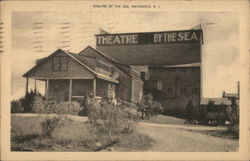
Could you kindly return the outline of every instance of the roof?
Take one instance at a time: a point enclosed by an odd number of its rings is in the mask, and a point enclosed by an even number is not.
[[[93,58],[82,55],[77,54],[70,52],[68,52],[68,53],[81,62],[85,64],[93,70],[95,69],[95,65],[97,60],[96,58]]]
[[[40,66],[45,62],[51,57],[59,51],[61,51],[73,59],[88,70],[99,78],[102,79],[116,83],[120,83],[117,80],[105,75],[101,74],[102,73],[97,73],[94,69],[96,61],[96,59],[84,56],[81,56],[77,54],[71,52],[67,52],[61,49],[59,49],[57,50],[49,56],[38,60],[37,64],[31,69],[22,76],[24,77],[28,77],[29,74],[34,70]]]
[[[89,49],[93,51],[97,54],[104,58],[105,59],[110,62],[114,65],[119,69],[125,73],[125,74],[130,75],[130,69],[131,67],[127,65],[125,65],[121,63],[115,59],[109,56],[105,53],[96,49],[92,48],[94,47],[88,46],[80,52],[79,53],[78,55],[86,56],[90,57],[91,56],[86,54],[89,54],[84,52],[88,50],[86,49]]]
[[[165,67],[200,67],[201,63],[199,62],[195,63],[185,64],[174,65],[162,66]]]
[[[228,98],[239,98],[239,95],[235,93],[225,93],[224,91],[223,96],[223,97]]]
[[[231,103],[231,101],[229,99],[225,98],[202,98],[200,102],[201,105],[207,105],[208,104],[210,100],[215,102],[213,103],[216,105],[226,104],[224,105],[230,105]]]

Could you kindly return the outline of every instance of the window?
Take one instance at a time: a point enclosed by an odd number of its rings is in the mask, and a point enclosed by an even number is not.
[[[161,72],[165,72],[165,69],[163,68],[159,68],[160,73]]]
[[[60,56],[56,56],[58,57],[55,57],[54,56],[52,65],[53,71],[67,71],[68,69],[68,57],[62,56],[64,57]]]
[[[161,80],[157,80],[157,90],[162,90],[163,86],[163,81]]]
[[[141,72],[141,79],[144,80],[149,80],[149,73],[145,72]]]
[[[197,69],[193,68],[192,67],[191,72],[196,72],[196,70]]]
[[[175,69],[173,68],[167,68],[167,71],[170,72],[175,72]]]
[[[198,93],[198,89],[197,88],[193,88],[192,90],[192,94],[197,94]]]
[[[167,90],[168,94],[173,94],[173,88],[168,88]]]
[[[186,69],[185,68],[181,68],[180,71],[182,72],[186,72]]]
[[[186,88],[181,88],[180,90],[180,94],[186,94],[187,92]]]

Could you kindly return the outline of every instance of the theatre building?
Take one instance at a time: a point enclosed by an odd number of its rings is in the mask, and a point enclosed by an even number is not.
[[[96,35],[96,49],[89,46],[77,54],[65,51],[59,49],[47,57],[38,60],[35,66],[23,75],[27,80],[26,90],[28,91],[29,80],[31,79],[44,81],[46,98],[48,99],[69,101],[83,99],[90,91],[95,97],[111,99],[119,98],[130,102],[139,103],[142,97],[143,93],[151,93],[155,99],[161,102],[166,112],[170,109],[183,110],[190,99],[195,105],[199,105],[202,91],[201,86],[201,58],[202,30],[185,30],[180,31],[147,32],[143,33],[126,33],[112,34],[108,33]]]
[[[172,31],[154,32],[138,33],[100,34],[96,35],[96,49],[104,53],[123,64],[130,66],[132,66],[141,73],[141,78],[144,82],[144,93],[151,93],[155,99],[161,102],[165,110],[172,109],[184,109],[190,99],[196,105],[200,105],[201,89],[201,54],[202,34],[202,30],[185,30],[183,31]]]

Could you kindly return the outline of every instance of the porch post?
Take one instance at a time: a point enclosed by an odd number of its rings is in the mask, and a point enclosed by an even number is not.
[[[96,95],[96,78],[94,78],[93,81],[93,96],[95,99]]]
[[[27,78],[26,76],[26,93],[28,93],[29,80],[28,76]]]
[[[72,79],[70,79],[69,82],[69,101],[71,101],[72,93]]]
[[[48,100],[49,92],[49,79],[46,79],[45,86],[45,94],[46,100]]]
[[[37,93],[37,89],[36,86],[37,88],[36,83],[36,78],[34,81],[34,90],[35,94]]]

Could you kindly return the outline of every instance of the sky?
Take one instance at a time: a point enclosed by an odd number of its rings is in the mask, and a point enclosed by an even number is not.
[[[25,95],[26,80],[21,76],[35,65],[36,60],[47,56],[57,49],[60,48],[77,53],[89,45],[95,48],[95,34],[99,33],[101,29],[111,33],[146,32],[168,31],[175,30],[188,30],[201,23],[204,36],[204,43],[202,46],[202,61],[203,83],[203,97],[221,97],[224,90],[232,93],[237,92],[237,82],[239,78],[239,33],[239,21],[238,14],[230,12],[148,12],[127,12],[125,15],[124,12],[86,12],[12,12],[12,74],[11,83],[12,87],[11,92],[12,99],[17,99]],[[37,82],[39,92],[44,93],[44,82]],[[34,81],[31,79],[29,87],[34,89]]]

